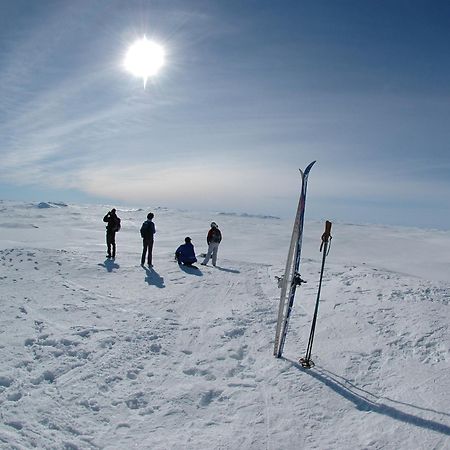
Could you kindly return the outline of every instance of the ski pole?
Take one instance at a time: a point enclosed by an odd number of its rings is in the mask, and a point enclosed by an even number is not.
[[[321,238],[321,242],[320,251],[323,252],[322,257],[322,261],[319,284],[315,307],[311,329],[306,353],[305,357],[300,359],[301,365],[306,368],[310,368],[314,366],[314,362],[311,359],[311,355],[317,319],[319,302],[321,290],[323,276],[326,257],[328,255],[329,245],[331,242],[332,237],[331,234],[331,229],[332,223],[327,220],[325,226],[325,230]]]

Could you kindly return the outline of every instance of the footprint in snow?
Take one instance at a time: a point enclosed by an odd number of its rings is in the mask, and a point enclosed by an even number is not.
[[[187,375],[194,376],[198,375],[203,376],[206,380],[211,381],[215,380],[216,378],[209,370],[194,368],[189,368],[191,369],[187,369],[183,370],[183,373]]]
[[[222,393],[222,391],[218,390],[209,390],[201,394],[201,397],[199,402],[200,406],[205,407],[206,407],[212,403],[215,399],[219,399],[220,401],[220,397]]]
[[[0,386],[3,387],[8,387],[12,385],[13,379],[7,376],[0,376]]]

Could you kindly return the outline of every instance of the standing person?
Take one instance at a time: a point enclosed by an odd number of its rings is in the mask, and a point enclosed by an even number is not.
[[[115,236],[116,232],[120,230],[121,226],[121,222],[120,218],[116,214],[116,209],[113,208],[104,216],[103,221],[107,223],[106,228],[106,234],[107,254],[107,258],[115,258],[116,252],[116,247]]]
[[[142,224],[140,231],[141,236],[143,240],[143,250],[141,260],[141,266],[143,266],[145,262],[146,256],[147,255],[148,266],[152,268],[152,253],[154,241],[154,235],[156,231],[155,226],[152,220],[154,218],[154,214],[150,212],[147,216],[147,220]]]
[[[175,253],[175,257],[178,263],[183,265],[190,266],[197,261],[193,244],[191,242],[191,238],[186,236],[185,240],[185,244],[180,245],[177,249]]]
[[[201,264],[206,266],[212,255],[212,262],[213,266],[216,266],[217,257],[218,249],[220,243],[222,239],[222,235],[220,229],[219,231],[218,225],[214,222],[211,223],[211,228],[208,233],[207,236],[208,251],[206,256],[204,260]]]

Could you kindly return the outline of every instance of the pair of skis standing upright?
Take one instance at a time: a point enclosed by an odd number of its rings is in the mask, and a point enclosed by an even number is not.
[[[303,234],[305,207],[308,176],[311,169],[316,161],[312,161],[304,171],[300,170],[302,178],[302,188],[296,215],[288,254],[284,276],[279,281],[279,285],[281,289],[274,348],[274,356],[281,357],[282,355],[288,328],[289,320],[293,305],[297,286],[304,282],[301,278],[299,273]],[[323,251],[322,263],[319,286],[313,320],[306,354],[305,358],[301,358],[300,362],[303,366],[309,368],[315,364],[310,360],[317,317],[319,300],[325,261],[327,255],[328,245],[331,238],[331,222],[327,221],[325,227],[325,231],[322,236],[322,244],[320,250]]]

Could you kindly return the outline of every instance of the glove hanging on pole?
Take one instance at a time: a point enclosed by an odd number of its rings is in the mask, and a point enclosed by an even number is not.
[[[322,256],[322,261],[319,284],[316,302],[312,324],[309,338],[308,345],[305,357],[300,359],[299,361],[302,366],[306,368],[310,368],[314,366],[314,363],[311,359],[311,355],[314,336],[318,313],[318,309],[320,296],[326,256],[328,255],[332,237],[331,236],[331,230],[332,222],[326,221],[324,234],[322,234],[321,241],[320,252],[323,251]]]

